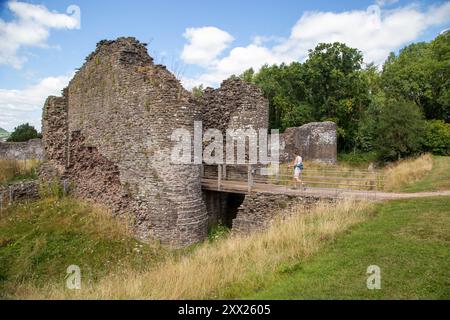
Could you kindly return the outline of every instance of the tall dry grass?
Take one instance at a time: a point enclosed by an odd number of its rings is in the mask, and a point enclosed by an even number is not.
[[[4,183],[18,176],[22,175],[26,175],[32,173],[36,168],[39,164],[39,160],[33,159],[26,160],[0,160],[0,184]]]
[[[402,160],[386,168],[386,171],[384,185],[384,191],[401,191],[402,188],[423,178],[425,174],[431,171],[433,167],[433,160],[430,154],[424,154],[417,158],[413,159],[408,159]]]
[[[130,269],[117,274],[109,275],[93,285],[83,286],[81,290],[70,291],[64,288],[64,283],[51,284],[40,288],[24,285],[20,286],[16,293],[16,298],[73,299],[198,299],[235,297],[244,290],[255,290],[276,275],[281,268],[292,265],[316,253],[324,244],[356,223],[366,220],[372,212],[370,204],[348,200],[335,205],[321,203],[306,215],[299,207],[298,212],[283,221],[277,221],[266,231],[246,236],[234,236],[212,243],[203,243],[191,253],[180,258],[170,257],[157,266],[140,273]]]

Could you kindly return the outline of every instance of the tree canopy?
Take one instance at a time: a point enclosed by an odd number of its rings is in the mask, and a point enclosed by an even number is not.
[[[450,104],[450,32],[447,31],[429,43],[417,43],[407,46],[397,54],[391,53],[381,69],[373,64],[364,65],[362,52],[339,42],[318,44],[309,54],[305,62],[293,62],[289,64],[265,65],[257,72],[250,68],[238,76],[243,80],[257,84],[269,101],[269,126],[284,131],[287,127],[298,126],[314,121],[333,121],[338,125],[339,151],[344,152],[358,150],[364,152],[377,152],[382,160],[402,157],[422,151],[431,151],[444,154],[450,149],[448,139]]]
[[[9,142],[22,142],[27,141],[31,139],[40,138],[41,136],[33,126],[29,125],[29,123],[25,123],[16,127],[7,140]]]

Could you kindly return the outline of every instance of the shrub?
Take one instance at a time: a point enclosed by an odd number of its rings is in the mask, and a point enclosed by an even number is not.
[[[439,155],[450,156],[450,124],[446,123],[441,120],[431,120],[426,122],[424,137],[424,149],[429,152]]]

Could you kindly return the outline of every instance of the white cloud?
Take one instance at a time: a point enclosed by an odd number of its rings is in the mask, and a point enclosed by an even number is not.
[[[200,28],[187,28],[183,36],[190,42],[184,46],[181,56],[181,59],[185,62],[191,64],[197,64],[203,66],[207,66],[216,62],[216,59],[221,52],[227,48],[234,39],[230,34],[215,27],[202,27]]]
[[[50,29],[74,29],[79,27],[79,18],[75,15],[68,15],[49,11],[45,6],[13,1],[9,1],[6,5],[16,18],[8,23],[0,18],[0,64],[12,65],[15,68],[20,69],[27,59],[23,56],[19,56],[18,52],[21,47],[27,46],[31,47],[34,46],[43,47],[47,46],[46,42],[49,36]]]
[[[302,61],[306,59],[309,49],[313,49],[318,43],[338,41],[359,49],[363,52],[365,62],[383,63],[390,53],[417,39],[428,27],[441,25],[450,21],[450,1],[437,6],[433,5],[423,10],[417,5],[412,5],[389,10],[382,10],[376,6],[370,6],[367,11],[357,10],[338,13],[317,11],[304,13],[293,27],[288,38],[281,40],[277,37],[254,37],[254,41],[247,46],[232,48],[226,56],[218,59],[216,54],[212,51],[210,58],[203,56],[204,60],[213,62],[207,65],[200,63],[185,61],[204,67],[204,72],[197,77],[182,83],[189,85],[202,83],[215,86],[232,74],[238,74],[251,67],[257,69],[266,63],[270,64],[283,62]],[[276,39],[278,43],[272,46],[265,45],[264,39]],[[377,1],[383,5],[391,4],[397,1],[389,0],[387,1]]]
[[[62,76],[44,78],[37,83],[21,90],[9,89],[0,89],[0,127],[10,131],[16,126],[22,123],[28,122],[33,125],[39,130],[41,126],[41,118],[42,108],[47,97],[51,95],[61,95],[61,90],[66,86],[74,74]]]

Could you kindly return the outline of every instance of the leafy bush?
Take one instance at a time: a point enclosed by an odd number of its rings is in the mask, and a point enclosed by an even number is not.
[[[441,120],[431,120],[426,122],[424,137],[424,141],[423,145],[425,150],[433,153],[439,155],[450,156],[450,124],[446,123]]]
[[[16,127],[9,137],[7,141],[10,142],[22,142],[27,141],[31,139],[40,138],[41,136],[33,126],[29,125],[29,123],[25,123]]]

